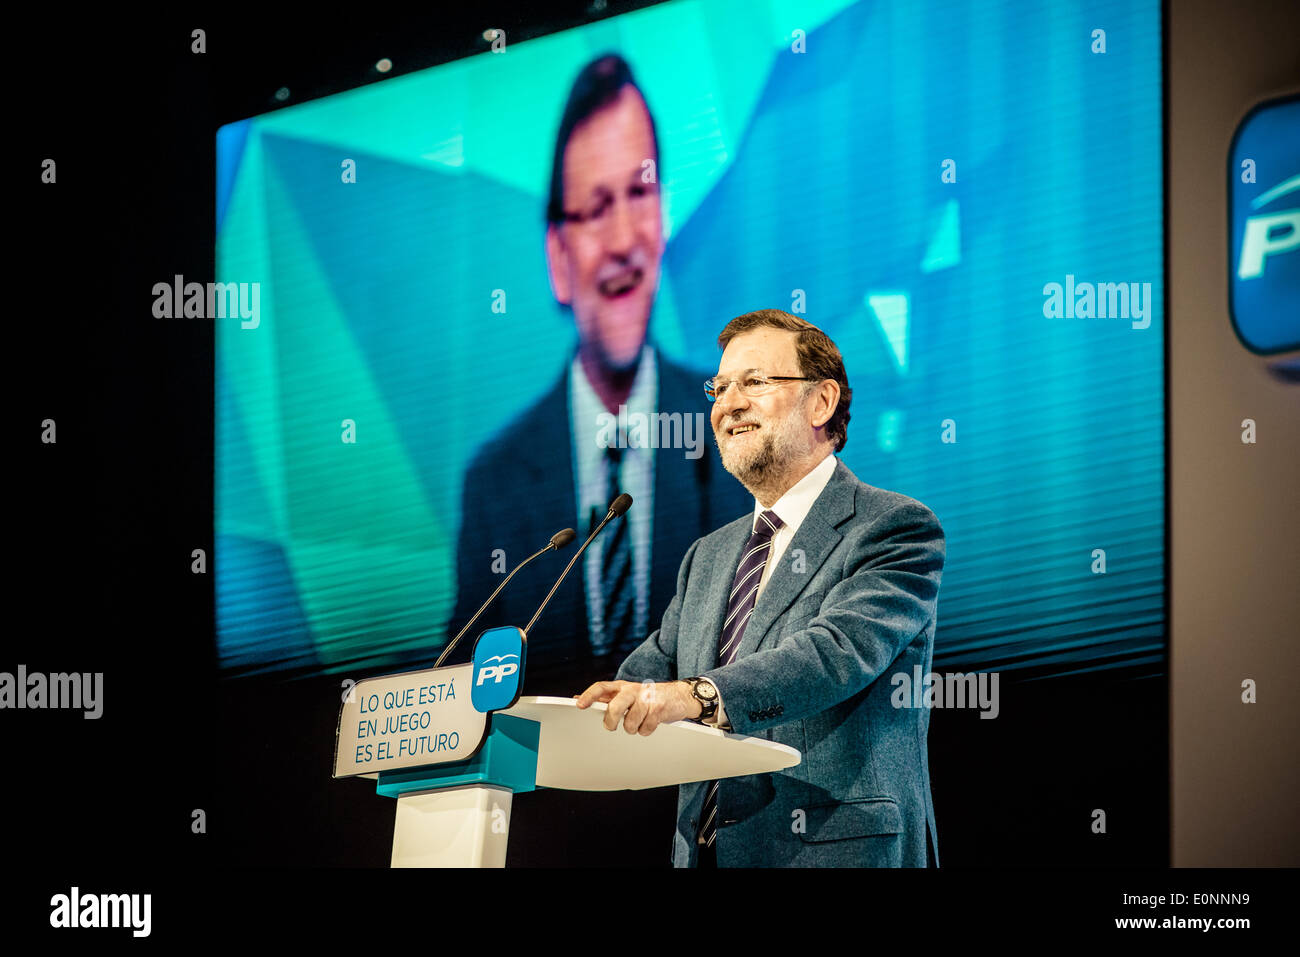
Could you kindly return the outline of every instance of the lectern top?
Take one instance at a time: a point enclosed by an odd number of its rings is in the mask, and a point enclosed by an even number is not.
[[[798,764],[802,757],[796,749],[764,739],[725,732],[687,720],[660,725],[650,736],[630,735],[621,728],[612,732],[603,727],[605,703],[595,703],[586,709],[579,709],[574,698],[528,696],[520,698],[514,706],[500,713],[538,722],[541,726],[536,782],[541,787],[594,791],[652,788],[698,781],[785,770]]]

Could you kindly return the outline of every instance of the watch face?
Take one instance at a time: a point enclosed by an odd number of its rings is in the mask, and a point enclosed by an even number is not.
[[[711,684],[701,681],[694,683],[694,690],[697,697],[710,701],[714,700],[716,696],[716,690]]]

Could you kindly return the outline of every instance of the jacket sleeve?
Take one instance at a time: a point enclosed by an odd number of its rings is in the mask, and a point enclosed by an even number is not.
[[[625,659],[615,676],[617,680],[638,681],[664,681],[677,679],[677,647],[681,610],[685,597],[692,561],[702,539],[698,539],[689,548],[679,569],[676,591],[665,612],[660,628],[655,631]]]
[[[945,552],[944,533],[935,515],[918,501],[899,505],[863,530],[851,532],[841,580],[829,590],[816,616],[798,630],[780,636],[776,644],[703,674],[714,682],[727,704],[727,716],[735,732],[750,734],[818,713],[855,695],[882,675],[915,637],[928,626],[935,615]]]

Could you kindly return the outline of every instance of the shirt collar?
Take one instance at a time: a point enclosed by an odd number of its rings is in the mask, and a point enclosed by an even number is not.
[[[774,503],[771,509],[784,522],[784,528],[796,529],[800,526],[813,505],[829,481],[838,461],[836,455],[829,454]],[[755,508],[753,523],[756,528],[759,515],[766,510],[755,498]]]
[[[649,414],[654,411],[656,386],[656,360],[654,351],[647,341],[640,353],[632,390],[624,404],[628,414],[637,413]],[[597,434],[600,413],[608,412],[586,376],[580,358],[575,354],[571,364],[571,389],[574,408],[580,422],[587,423],[593,437]],[[616,433],[612,438],[617,441]]]

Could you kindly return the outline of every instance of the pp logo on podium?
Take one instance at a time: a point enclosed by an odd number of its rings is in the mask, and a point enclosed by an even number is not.
[[[473,666],[471,700],[475,710],[485,713],[509,708],[515,703],[521,690],[526,646],[526,639],[522,630],[514,625],[485,630],[476,641],[472,658]]]

